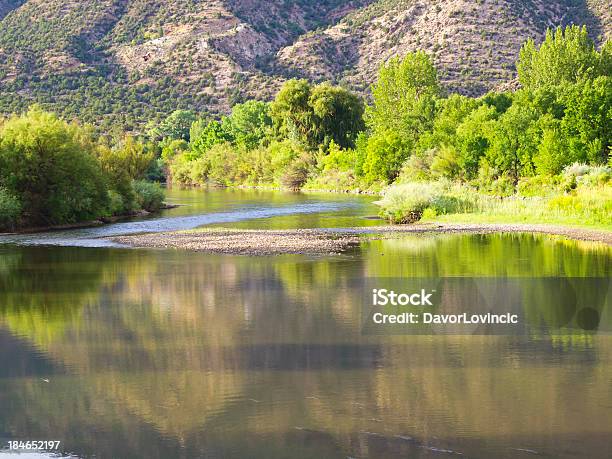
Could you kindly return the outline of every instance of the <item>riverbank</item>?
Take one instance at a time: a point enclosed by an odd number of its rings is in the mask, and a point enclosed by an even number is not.
[[[550,225],[556,227],[577,227],[605,231],[612,231],[612,186],[608,184],[590,185],[583,180],[574,190],[565,192],[557,187],[542,195],[529,195],[526,186],[518,186],[522,191],[505,197],[488,194],[466,185],[447,182],[407,182],[391,186],[384,192],[381,200],[377,202],[384,218],[397,223],[427,222],[461,224],[506,224]]]
[[[0,236],[16,235],[21,234],[31,234],[79,229],[92,228],[136,218],[140,218],[147,217],[155,213],[144,210],[139,210],[139,211],[128,214],[101,218],[96,220],[85,221],[69,224],[34,227],[19,228],[14,231],[6,232],[0,231]],[[172,209],[180,207],[180,205],[174,204],[164,204],[159,211]]]
[[[387,238],[398,237],[402,234],[455,233],[487,234],[494,233],[535,233],[561,236],[577,240],[597,242],[612,245],[612,232],[608,231],[558,226],[530,224],[431,224],[424,223],[412,225],[395,225],[375,227],[327,229],[263,230],[243,230],[222,228],[202,229],[188,231],[142,234],[109,238],[112,242],[136,248],[152,248],[177,249],[212,253],[256,256],[288,254],[322,255],[342,253],[369,238]]]

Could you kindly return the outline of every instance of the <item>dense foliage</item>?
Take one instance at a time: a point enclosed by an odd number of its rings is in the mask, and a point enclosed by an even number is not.
[[[26,116],[11,118],[2,125],[0,132],[0,179],[3,187],[21,202],[23,219],[33,224],[46,225],[92,219],[103,213],[108,201],[104,176],[97,163],[94,145],[83,130],[75,124],[67,124],[51,114],[32,109]]]
[[[0,228],[14,228],[18,226],[48,226],[92,220],[113,215],[130,213],[140,209],[154,210],[159,209],[163,198],[148,188],[133,184],[135,180],[141,178],[148,169],[154,157],[140,144],[129,137],[113,148],[101,144],[93,137],[90,129],[60,120],[57,116],[34,107],[24,115],[15,116],[0,123]]]
[[[608,43],[597,51],[584,28],[573,26],[549,32],[540,47],[529,41],[524,45],[517,63],[522,88],[516,92],[490,93],[477,99],[455,94],[445,97],[442,93],[436,70],[429,56],[422,51],[391,59],[380,68],[378,80],[372,87],[372,103],[364,110],[362,100],[345,89],[324,84],[314,87],[304,80],[290,80],[280,90],[272,103],[250,101],[235,106],[231,115],[220,120],[198,120],[192,125],[190,143],[173,144],[168,164],[174,181],[186,184],[216,183],[283,186],[283,176],[291,186],[304,185],[309,188],[354,189],[378,190],[393,182],[450,180],[474,186],[481,191],[504,195],[514,194],[522,182],[536,179],[557,184],[565,167],[575,163],[596,165],[607,163],[610,151],[610,122],[612,111],[611,55]]]
[[[252,100],[235,105],[228,116],[214,118],[179,108],[159,123],[151,122],[142,138],[121,137],[117,140],[93,141],[89,131],[37,110],[5,122],[0,131],[0,224],[18,220],[37,224],[76,221],[101,215],[132,212],[141,207],[157,208],[162,204],[158,191],[137,181],[143,179],[168,180],[179,185],[260,186],[294,189],[366,190],[378,192],[393,184],[383,211],[392,220],[413,221],[422,216],[487,207],[466,203],[465,195],[520,196],[565,195],[587,196],[585,188],[607,186],[599,195],[609,196],[612,105],[612,52],[607,42],[598,51],[584,28],[573,26],[548,32],[545,41],[537,47],[532,40],[524,44],[517,63],[521,88],[514,92],[493,92],[478,98],[443,94],[434,65],[427,53],[419,52],[393,58],[381,66],[368,107],[360,97],[345,88],[324,83],[314,86],[304,80],[287,80],[272,102]],[[76,172],[83,182],[76,191],[68,176]],[[567,199],[554,201],[552,205],[585,205]],[[582,168],[590,168],[588,173],[573,174]]]
[[[162,156],[168,163],[171,179],[180,184],[194,185],[209,183],[220,185],[262,185],[284,187],[292,189],[302,188],[315,164],[317,155],[325,156],[336,144],[346,148],[354,147],[358,134],[366,127],[363,120],[364,104],[360,98],[346,89],[325,84],[311,86],[306,80],[290,80],[281,89],[272,102],[250,101],[234,106],[230,115],[219,119],[201,119],[194,122],[190,130],[189,143],[177,143],[171,139],[162,140]]]

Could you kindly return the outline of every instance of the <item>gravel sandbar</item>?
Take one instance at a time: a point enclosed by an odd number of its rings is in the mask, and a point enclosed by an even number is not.
[[[601,230],[574,228],[559,226],[526,224],[415,224],[352,228],[277,230],[249,230],[218,228],[176,232],[154,233],[115,237],[110,239],[119,244],[142,248],[171,248],[225,254],[252,255],[305,254],[331,254],[343,252],[359,243],[363,236],[380,236],[388,238],[401,234],[444,233],[468,233],[477,234],[500,233],[539,233],[557,235],[579,240],[598,242],[612,245],[612,232]]]
[[[336,233],[332,231],[303,229],[297,230],[246,230],[224,229],[207,229],[197,231],[144,234],[129,236],[115,237],[110,240],[118,243],[143,248],[172,248],[224,254],[253,255],[306,254],[329,254],[340,253],[360,242],[359,236],[346,233]]]

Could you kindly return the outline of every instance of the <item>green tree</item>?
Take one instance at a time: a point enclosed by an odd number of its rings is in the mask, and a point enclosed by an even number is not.
[[[593,41],[589,38],[586,27],[580,27],[572,25],[564,29],[560,27],[553,31],[548,29],[544,42],[538,47],[532,39],[528,40],[521,49],[517,66],[520,81],[523,86],[528,89],[559,85],[563,83],[575,83],[584,77],[593,78],[601,74],[604,70],[605,64],[602,60],[604,56],[596,51]]]
[[[307,145],[313,144],[316,137],[316,127],[314,119],[314,113],[309,103],[312,89],[309,83],[305,80],[294,80],[288,81],[281,87],[270,107],[271,111],[271,115],[276,131],[279,137],[301,142]]]
[[[366,119],[371,135],[366,145],[359,143],[366,150],[364,154],[365,160],[363,170],[368,181],[391,181],[397,177],[403,163],[412,152],[421,135],[427,132],[431,132],[436,113],[436,101],[440,91],[436,70],[427,54],[423,52],[410,53],[402,59],[394,58],[381,66],[377,82],[372,86],[373,104],[366,109]]]
[[[581,156],[580,152],[584,153],[586,161],[605,164],[608,160],[610,150],[612,146],[612,76],[601,76],[591,80],[584,80],[568,88],[562,96],[565,107],[562,123],[562,129],[570,139],[569,148],[573,151],[572,155],[576,157]]]
[[[487,130],[491,121],[496,119],[498,112],[494,107],[487,105],[482,105],[475,110],[466,117],[456,130],[455,144],[459,153],[458,161],[465,179],[474,179],[478,174],[478,170],[481,158],[485,155],[490,145],[487,135]]]
[[[393,58],[381,66],[377,81],[372,86],[373,105],[367,108],[367,125],[374,131],[393,131],[403,136],[414,137],[431,128],[435,112],[435,99],[441,94],[436,70],[428,55],[421,51],[406,55],[403,59]]]
[[[164,163],[168,163],[174,159],[177,156],[185,152],[189,149],[189,145],[186,141],[182,140],[171,140],[160,143],[161,149],[161,158]]]
[[[533,157],[539,141],[538,134],[534,128],[534,124],[539,118],[539,114],[527,99],[529,94],[525,94],[524,99],[517,101],[502,115],[498,119],[487,124],[487,137],[489,144],[486,155],[489,164],[495,167],[499,176],[504,175],[509,176],[515,186],[520,178],[524,173],[532,174],[534,170]]]
[[[133,136],[126,136],[119,145],[111,149],[102,149],[99,157],[105,169],[112,174],[117,173],[125,173],[130,180],[139,180],[143,178],[155,157],[154,152],[148,149],[146,145],[137,141]]]
[[[97,218],[105,214],[108,203],[108,197],[105,178],[95,157],[96,146],[88,131],[74,123],[70,124],[58,119],[55,115],[33,107],[25,115],[13,117],[0,126],[0,186],[19,201],[23,210],[22,218],[26,224],[41,225],[49,225],[80,221]]]
[[[190,141],[190,130],[192,125],[196,120],[196,115],[192,111],[182,110],[177,110],[172,113],[156,127],[149,134],[152,139],[158,141],[166,138],[170,138],[176,140],[181,140]]]
[[[190,141],[192,141],[199,138],[204,130],[207,126],[210,120],[203,118],[199,118],[193,122],[190,128],[190,133],[189,137]]]
[[[313,87],[305,80],[290,80],[284,84],[271,105],[271,114],[277,134],[282,138],[286,138],[300,143],[311,149],[315,149],[320,146],[327,148],[332,140],[338,145],[344,148],[353,147],[358,134],[364,129],[363,117],[364,109],[362,100],[355,94],[343,88],[324,83]]]
[[[142,179],[145,175],[155,157],[154,153],[146,149],[145,145],[137,141],[132,136],[128,136],[123,139],[120,145],[114,148],[110,148],[106,146],[102,146],[98,148],[98,156],[100,164],[108,179],[111,190],[119,195],[121,201],[120,205],[113,205],[113,213],[128,213],[138,209],[137,195],[133,186],[133,181]]]
[[[396,133],[392,131],[384,131],[375,133],[366,140],[364,156],[363,174],[367,182],[372,183],[380,181],[388,183],[392,182],[398,175],[403,163],[408,156],[410,152],[406,150],[406,145],[402,138]]]
[[[205,128],[201,129],[198,137],[191,140],[191,151],[189,156],[192,158],[198,158],[202,156],[215,145],[230,143],[234,140],[231,134],[225,130],[223,124],[215,119],[207,123]]]
[[[568,150],[566,141],[561,132],[559,120],[549,120],[548,125],[543,129],[537,151],[534,157],[534,163],[538,174],[543,175],[554,175],[560,173],[565,166],[573,162],[572,158],[567,153]]]
[[[270,116],[270,108],[268,103],[260,101],[252,100],[244,103],[235,105],[230,116],[223,119],[222,124],[223,129],[234,142],[239,146],[243,146],[248,150],[254,149],[262,143],[265,139],[269,137],[272,126],[272,120]]]
[[[19,198],[0,187],[0,229],[13,229],[18,222],[22,212],[22,205]]]
[[[317,142],[327,147],[332,141],[341,148],[350,148],[354,147],[357,135],[365,129],[363,117],[364,113],[364,105],[362,99],[355,94],[343,88],[324,83],[315,87],[312,92],[308,102],[314,113],[314,119],[317,126]]]

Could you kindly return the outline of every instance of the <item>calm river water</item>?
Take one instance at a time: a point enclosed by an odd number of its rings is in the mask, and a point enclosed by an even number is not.
[[[543,301],[540,309],[530,312],[530,331],[513,336],[383,336],[362,334],[360,286],[369,277],[611,277],[612,250],[604,245],[569,241],[559,237],[523,235],[415,235],[365,242],[347,254],[322,257],[284,256],[254,258],[159,250],[140,250],[112,247],[100,236],[188,228],[206,225],[258,228],[335,227],[380,224],[371,198],[236,191],[170,191],[169,200],[185,205],[159,217],[83,230],[0,238],[0,457],[56,457],[49,453],[14,454],[6,449],[10,440],[59,440],[61,454],[82,458],[425,458],[434,457],[513,458],[517,457],[608,458],[612,456],[612,338],[608,332],[557,332],[539,326],[557,316],[554,302]],[[601,323],[611,324],[610,310],[602,310]]]

